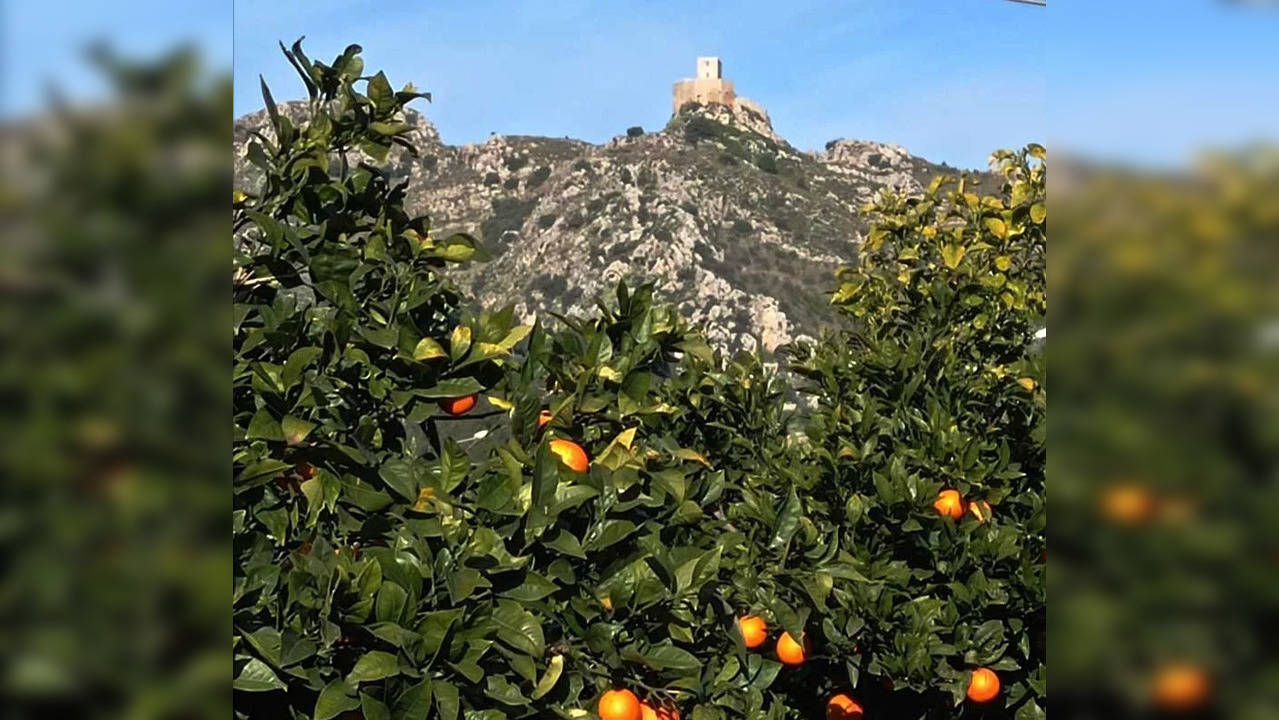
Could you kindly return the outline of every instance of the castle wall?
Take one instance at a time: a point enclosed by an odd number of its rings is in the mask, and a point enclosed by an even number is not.
[[[696,102],[700,104],[716,104],[732,106],[736,98],[734,86],[731,80],[697,78],[699,79],[683,80],[674,85],[674,112],[678,113],[680,107],[689,102]]]

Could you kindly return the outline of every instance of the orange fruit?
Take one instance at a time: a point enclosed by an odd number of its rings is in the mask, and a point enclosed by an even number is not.
[[[552,421],[553,416],[551,412],[547,410],[542,410],[539,414],[537,424],[538,429],[542,428]]]
[[[739,619],[738,623],[739,631],[741,635],[745,646],[752,649],[757,647],[764,643],[767,637],[767,626],[765,621],[761,617],[748,615]]]
[[[640,706],[642,720],[679,720],[680,716],[677,710],[670,708],[655,708],[647,702],[642,702]]]
[[[990,520],[992,513],[991,505],[984,501],[973,501],[969,503],[968,510],[980,523],[984,523]]]
[[[863,718],[863,708],[847,694],[837,694],[828,701],[826,712],[826,720],[850,720]]]
[[[806,638],[803,646],[797,641],[787,632],[784,632],[778,640],[776,644],[776,653],[779,660],[785,664],[790,665],[798,665],[804,662],[807,655],[807,648],[805,647],[808,643]]]
[[[602,720],[643,720],[640,703],[637,697],[629,689],[616,689],[605,692],[601,697],[597,707],[597,713]]]
[[[1184,713],[1202,708],[1211,697],[1211,681],[1205,669],[1193,664],[1181,662],[1166,665],[1156,671],[1151,687],[1153,703],[1161,710],[1172,713]]]
[[[991,670],[987,668],[979,668],[972,673],[967,690],[967,697],[977,703],[984,703],[994,699],[1000,692],[1000,681],[997,675]]]
[[[936,510],[942,515],[957,519],[962,518],[964,511],[964,503],[958,491],[951,489],[947,489],[940,492],[938,498],[933,505]]]
[[[457,398],[442,400],[438,403],[441,409],[450,415],[455,417],[463,415],[472,409],[476,405],[478,395],[469,395]]]
[[[586,473],[589,468],[589,460],[584,450],[577,444],[571,441],[562,439],[552,439],[549,444],[550,451],[557,455],[565,466],[578,473]]]
[[[1152,517],[1156,509],[1156,499],[1147,489],[1139,485],[1128,483],[1119,483],[1111,486],[1105,491],[1100,500],[1100,509],[1103,515],[1116,524],[1125,525],[1134,525],[1143,523]]]

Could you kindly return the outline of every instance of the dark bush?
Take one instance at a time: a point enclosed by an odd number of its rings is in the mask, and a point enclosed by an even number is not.
[[[548,179],[552,172],[550,167],[542,166],[534,170],[530,175],[526,184],[526,188],[530,190],[537,188],[541,185]]]

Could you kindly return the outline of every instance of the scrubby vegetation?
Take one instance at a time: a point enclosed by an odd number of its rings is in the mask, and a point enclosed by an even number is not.
[[[296,129],[268,103],[275,137],[260,136],[256,157],[267,179],[260,196],[236,198],[234,617],[236,712],[240,717],[525,718],[640,720],[638,702],[696,720],[811,718],[862,707],[870,717],[1043,717],[1046,700],[1043,651],[1043,373],[1030,339],[1045,317],[1042,148],[996,156],[1006,182],[1001,195],[978,198],[958,179],[940,178],[923,197],[884,195],[868,210],[875,222],[862,263],[841,270],[832,310],[854,320],[853,328],[790,349],[790,366],[804,381],[796,388],[759,356],[726,357],[710,348],[674,309],[654,303],[652,287],[620,284],[591,317],[519,326],[511,309],[476,309],[450,283],[450,265],[485,259],[481,244],[466,235],[437,237],[428,219],[404,211],[403,188],[372,165],[330,164],[331,155],[352,144],[375,149],[397,142],[403,105],[421,96],[410,86],[395,93],[382,73],[366,76],[355,45],[330,64],[312,62],[296,44],[288,54],[312,97],[310,121]],[[504,207],[484,238],[521,226],[532,207]],[[452,431],[462,416],[484,422],[483,432],[465,438]],[[784,409],[797,391],[815,407],[799,416]]]

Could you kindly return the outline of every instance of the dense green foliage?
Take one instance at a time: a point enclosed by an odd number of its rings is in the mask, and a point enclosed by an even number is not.
[[[820,717],[832,691],[854,692],[872,714],[942,717],[973,712],[1042,716],[1043,522],[1042,391],[1017,384],[1022,376],[1038,377],[1030,336],[1043,318],[1043,168],[1023,154],[1005,156],[1006,196],[976,201],[939,183],[925,200],[885,196],[865,264],[848,270],[835,300],[858,320],[854,330],[793,351],[815,405],[806,434],[795,433],[784,378],[755,357],[724,358],[643,287],[624,286],[590,318],[516,327],[511,311],[473,312],[448,282],[445,265],[483,255],[471,237],[434,238],[427,219],[403,212],[403,189],[370,164],[329,163],[354,146],[376,157],[402,133],[401,113],[416,91],[393,92],[381,74],[365,78],[355,45],[329,65],[308,61],[297,44],[287,52],[311,91],[310,119],[298,129],[270,106],[274,137],[258,137],[250,156],[268,176],[262,196],[240,199],[235,343],[235,633],[237,713],[244,717],[497,718],[591,717],[598,696],[619,686],[695,719]],[[734,626],[748,612],[811,642],[812,658],[800,668],[783,668],[768,645],[748,652]],[[930,506],[942,484],[988,500],[997,509],[990,523],[940,518]],[[1004,673],[1006,693],[988,710],[961,705],[967,673],[979,664]],[[437,400],[483,393],[484,432],[458,438]],[[576,441],[592,460],[586,473],[569,470],[549,449],[552,438]]]

